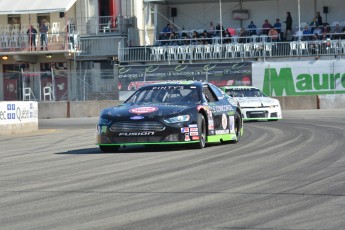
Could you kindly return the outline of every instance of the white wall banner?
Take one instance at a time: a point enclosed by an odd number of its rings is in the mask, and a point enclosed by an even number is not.
[[[253,85],[261,89],[266,95],[273,96],[290,96],[311,95],[334,94],[345,94],[345,60],[328,61],[322,60],[323,61],[315,60],[311,61],[274,62],[252,63],[252,79]]]
[[[7,101],[5,102],[0,102],[0,125],[7,124],[17,124],[33,122],[38,122],[38,103],[34,101]]]

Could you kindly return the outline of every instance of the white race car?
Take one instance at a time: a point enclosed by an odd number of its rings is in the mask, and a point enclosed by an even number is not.
[[[280,103],[277,99],[271,98],[267,96],[259,89],[255,87],[251,86],[225,86],[221,87],[223,91],[237,100],[242,110],[242,116],[244,121],[253,120],[277,120],[282,119],[282,113]]]

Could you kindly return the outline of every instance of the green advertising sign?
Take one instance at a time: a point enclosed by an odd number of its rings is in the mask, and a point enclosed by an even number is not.
[[[328,94],[345,94],[345,73],[298,73],[297,75],[293,75],[293,69],[289,67],[285,68],[267,68],[264,70],[263,91],[266,95],[283,96],[313,95]]]

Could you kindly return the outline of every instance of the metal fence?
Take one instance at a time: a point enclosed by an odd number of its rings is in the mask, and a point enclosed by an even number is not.
[[[113,69],[97,69],[93,68],[85,69],[81,68],[77,71],[61,70],[54,70],[42,72],[29,72],[25,71],[14,73],[3,73],[4,101],[17,100],[53,101],[75,101],[98,100],[105,100],[118,99],[118,91]]]

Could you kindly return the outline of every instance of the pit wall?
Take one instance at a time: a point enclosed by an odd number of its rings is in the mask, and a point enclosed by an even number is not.
[[[38,102],[34,101],[4,101],[0,103],[0,136],[5,135],[17,134],[21,134],[33,132],[38,130]]]

